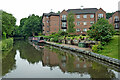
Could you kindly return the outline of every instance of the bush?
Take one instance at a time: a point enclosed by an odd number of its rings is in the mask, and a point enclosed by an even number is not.
[[[93,38],[94,38],[94,40],[103,42],[107,42],[111,40],[111,39],[114,34],[114,28],[111,23],[110,25],[108,21],[109,20],[107,20],[103,18],[102,18],[100,19],[99,19],[97,23],[93,24],[90,28],[91,29],[87,31],[89,32],[87,32],[90,37]]]
[[[54,42],[58,42],[59,38],[58,40],[58,37],[54,37],[53,40]]]
[[[8,51],[12,49],[13,45],[13,38],[9,38],[9,39],[2,40],[2,49],[3,53],[4,51]]]
[[[96,53],[98,52],[98,45],[93,45],[92,47],[92,51]]]
[[[104,48],[101,44],[102,43],[98,42],[98,45],[93,45],[92,50],[93,52],[97,53]]]

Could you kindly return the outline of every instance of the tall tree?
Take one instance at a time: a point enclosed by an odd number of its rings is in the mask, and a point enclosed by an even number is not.
[[[4,11],[2,11],[2,33],[5,37],[7,34],[7,37],[13,35],[11,34],[14,29],[16,22],[16,18],[11,14]]]
[[[35,34],[42,33],[42,17],[40,17],[36,15],[33,14],[31,15],[27,18],[25,18],[21,19],[20,23],[20,27],[22,27],[23,32],[25,36],[35,36]]]
[[[74,33],[75,31],[74,26],[75,28],[74,19],[75,21],[74,16],[74,15],[71,11],[68,15],[67,19],[68,25],[68,27],[67,32],[70,33]]]

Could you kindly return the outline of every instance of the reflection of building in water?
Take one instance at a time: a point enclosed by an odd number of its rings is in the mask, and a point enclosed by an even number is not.
[[[43,61],[43,66],[47,65],[48,66],[58,66],[59,60],[56,53],[54,52],[52,52],[47,49],[45,49],[44,52],[42,59]]]
[[[46,65],[51,67],[55,66],[59,66],[62,71],[63,72],[67,72],[74,73],[72,72],[85,73],[86,72],[87,73],[89,68],[93,67],[92,66],[91,63],[90,63],[86,61],[84,60],[86,59],[79,58],[76,56],[70,55],[72,54],[66,53],[64,51],[64,54],[58,53],[53,52],[55,51],[50,51],[50,50],[45,48],[44,51],[43,58],[42,56],[43,66],[47,66]]]

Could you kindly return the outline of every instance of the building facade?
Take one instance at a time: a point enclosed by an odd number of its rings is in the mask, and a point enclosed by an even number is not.
[[[59,14],[54,13],[55,14],[49,17],[50,19],[49,19],[50,22],[48,23],[53,25],[50,25],[50,29],[49,30],[51,31],[49,32],[50,34],[54,32],[58,32],[59,30],[62,30],[62,31],[67,31],[68,28],[68,25],[67,24],[69,23],[67,22],[67,17],[70,12],[72,12],[74,14],[74,19],[76,20],[74,21],[75,27],[74,27],[76,31],[75,33],[76,35],[86,34],[87,30],[89,30],[90,27],[92,26],[92,24],[94,24],[96,21],[98,21],[98,19],[100,19],[100,18],[105,18],[106,19],[106,12],[101,7],[100,9],[97,9],[97,8],[84,8],[84,9],[68,9],[68,10],[64,10]],[[44,31],[43,34],[48,35],[48,34],[45,33],[48,29],[46,28],[47,27],[46,21],[47,21],[45,14],[43,14],[43,23],[44,23],[43,29]],[[54,19],[55,20],[55,22],[51,21],[50,20],[53,20],[53,18],[56,18],[56,19]],[[54,15],[57,15],[57,16],[54,16]],[[50,15],[50,13],[48,13]],[[51,18],[52,16],[53,18]],[[55,24],[57,24],[56,26]],[[54,16],[54,17],[53,16]],[[56,28],[57,28],[57,29]],[[56,30],[55,29],[56,29]]]
[[[59,18],[59,14],[58,14],[51,12],[49,13],[44,13],[42,18],[43,26],[43,33],[44,35],[48,35],[59,31],[60,25],[59,21],[60,22]]]
[[[109,23],[110,23],[115,27],[113,28],[117,31],[119,31],[120,25],[120,11],[116,11],[112,16],[112,17],[109,18]]]

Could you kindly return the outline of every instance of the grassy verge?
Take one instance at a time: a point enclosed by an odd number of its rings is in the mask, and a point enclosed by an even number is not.
[[[116,36],[113,36],[112,40],[109,42],[108,43],[108,44],[104,46],[104,50],[102,50],[99,52],[98,53],[102,55],[103,55],[114,58],[119,59],[120,59],[120,56],[118,56],[118,35],[114,35]]]

